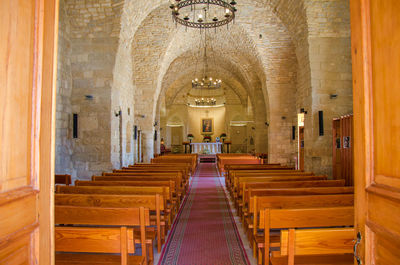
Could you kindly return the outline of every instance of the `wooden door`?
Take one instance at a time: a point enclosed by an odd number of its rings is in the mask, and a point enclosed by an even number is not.
[[[354,163],[356,202],[356,232],[360,232],[361,239],[357,251],[363,264],[379,264],[383,265],[400,264],[400,14],[400,0],[351,0],[351,19],[353,70],[354,100]]]
[[[52,202],[54,166],[54,113],[56,60],[58,7],[57,0],[1,0],[0,5],[0,122],[0,254],[0,264],[52,264],[53,260],[52,242],[53,238]]]

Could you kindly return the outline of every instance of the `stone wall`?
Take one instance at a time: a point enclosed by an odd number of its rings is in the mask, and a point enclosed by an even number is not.
[[[83,2],[78,0],[60,0],[59,59],[59,76],[57,102],[57,132],[56,145],[57,149],[56,168],[56,173],[71,173],[74,178],[87,179],[96,174],[112,169],[111,158],[111,135],[116,133],[111,131],[111,120],[114,116],[111,107],[111,88],[113,77],[113,71],[118,44],[120,13],[123,1],[117,0],[108,0]],[[72,139],[72,113],[78,114],[78,138]]]
[[[177,27],[171,21],[167,0],[132,1],[116,0],[60,0],[59,58],[57,91],[56,166],[57,173],[70,173],[79,178],[87,178],[92,175],[138,161],[137,142],[133,138],[133,129],[135,125],[143,132],[144,157],[147,162],[158,149],[160,137],[154,142],[154,129],[165,136],[168,110],[179,89],[189,85],[195,69],[194,61],[198,53],[198,31]],[[254,123],[248,127],[248,134],[254,138],[256,152],[269,152],[270,161],[293,165],[298,140],[291,140],[291,127],[297,124],[296,113],[303,107],[308,113],[305,120],[305,169],[329,175],[331,171],[331,118],[352,112],[349,4],[347,0],[244,0],[238,2],[238,13],[235,24],[228,29],[223,27],[210,37],[216,62],[211,70],[222,78],[237,96],[243,110]],[[76,140],[71,138],[72,112],[79,115],[79,136]],[[318,110],[324,111],[325,135],[318,136]],[[338,95],[336,99],[331,99],[330,94]]]
[[[111,115],[111,92],[112,74],[115,58],[116,49],[118,41],[116,38],[81,38],[72,40],[72,48],[73,52],[71,57],[72,65],[73,89],[71,101],[73,112],[78,114],[79,119],[78,132],[78,138],[75,139],[72,157],[75,169],[79,178],[88,178],[103,171],[112,169],[110,157],[111,153],[111,135],[120,131],[111,131],[111,119],[116,119],[115,115]]]
[[[64,1],[60,1],[59,18],[60,16],[58,43],[57,87],[56,110],[56,125],[55,168],[55,174],[71,174],[76,178],[76,174],[71,160],[71,156],[73,152],[73,145],[71,125],[72,125],[72,112],[71,103],[72,85],[71,62],[70,58],[71,54],[71,27],[69,19],[66,12],[66,7]]]
[[[312,106],[309,110],[306,118],[312,125],[312,130],[306,129],[305,133],[306,141],[306,158],[305,163],[306,169],[322,174],[332,175],[332,119],[343,115],[352,113],[352,78],[349,1],[347,0],[327,0],[323,1],[307,1],[307,13],[309,29],[309,54],[311,73],[312,95]],[[318,111],[323,111],[324,117],[324,135],[319,137]],[[337,98],[331,98],[331,95],[337,95]]]

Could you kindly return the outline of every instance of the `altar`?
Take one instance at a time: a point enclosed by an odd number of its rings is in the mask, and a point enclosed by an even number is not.
[[[222,143],[218,142],[212,142],[207,143],[190,143],[191,147],[192,153],[203,154],[216,154],[221,153],[222,147]]]

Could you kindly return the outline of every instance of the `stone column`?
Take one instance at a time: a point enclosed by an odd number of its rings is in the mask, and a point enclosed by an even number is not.
[[[143,162],[145,163],[149,163],[154,156],[154,138],[153,131],[142,131],[143,143]]]

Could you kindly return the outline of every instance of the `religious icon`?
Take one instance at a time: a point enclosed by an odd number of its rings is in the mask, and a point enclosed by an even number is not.
[[[204,134],[212,134],[213,132],[213,119],[211,118],[205,118],[201,120],[201,129],[202,129],[201,133]]]

